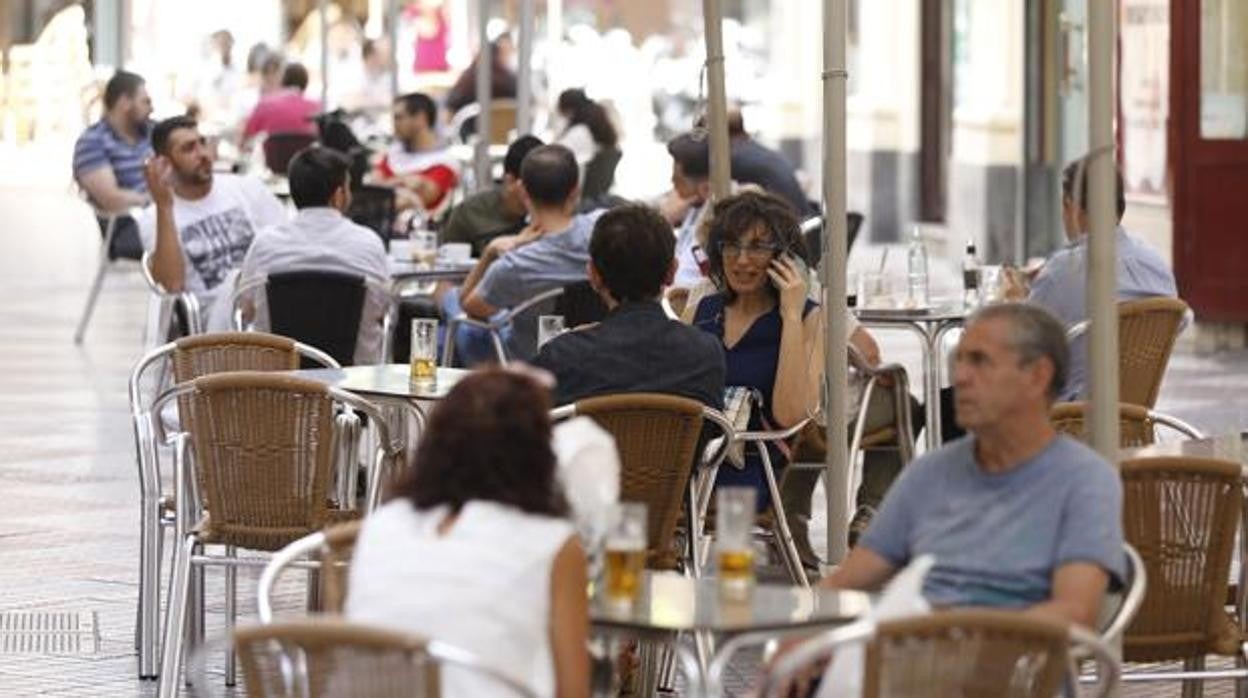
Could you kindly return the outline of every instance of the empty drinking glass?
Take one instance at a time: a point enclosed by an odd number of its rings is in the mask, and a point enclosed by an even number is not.
[[[566,329],[565,324],[565,318],[560,315],[541,315],[538,319],[538,323],[537,346],[539,349],[552,339],[563,333]]]

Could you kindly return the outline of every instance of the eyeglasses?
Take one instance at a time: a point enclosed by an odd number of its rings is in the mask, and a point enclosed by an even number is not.
[[[748,245],[732,242],[722,242],[719,247],[723,257],[738,257],[744,254],[750,261],[769,261],[781,248],[777,243],[759,243]]]

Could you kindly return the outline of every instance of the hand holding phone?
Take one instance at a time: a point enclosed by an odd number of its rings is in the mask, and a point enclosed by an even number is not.
[[[767,272],[772,284],[777,290],[779,297],[779,304],[782,317],[801,319],[807,296],[807,284],[804,272],[795,259],[788,254],[784,254],[772,260],[770,267]]]

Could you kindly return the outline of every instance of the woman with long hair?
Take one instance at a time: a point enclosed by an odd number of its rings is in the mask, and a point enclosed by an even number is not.
[[[555,142],[571,149],[582,168],[601,150],[617,148],[618,142],[618,134],[605,108],[587,96],[582,89],[567,89],[560,94],[557,103],[557,111],[565,125]]]
[[[568,505],[556,478],[556,457],[552,450],[549,391],[530,377],[501,368],[473,373],[459,382],[433,411],[410,470],[390,491],[388,501],[365,521],[354,554],[345,613],[350,619],[409,632],[465,649],[490,666],[528,685],[537,696],[587,697],[589,688],[587,576],[585,556],[570,520]],[[449,667],[443,671],[445,696],[467,697],[498,694],[497,684]]]

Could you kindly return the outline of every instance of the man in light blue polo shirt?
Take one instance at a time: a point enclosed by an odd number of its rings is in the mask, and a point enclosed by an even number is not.
[[[1079,160],[1068,165],[1063,172],[1063,226],[1069,243],[1051,256],[1040,270],[1026,297],[1027,302],[1041,306],[1053,314],[1068,328],[1087,319],[1087,272],[1089,217],[1087,210],[1088,186],[1084,160]],[[1117,284],[1117,299],[1123,301],[1162,296],[1177,297],[1177,288],[1173,272],[1159,254],[1119,225],[1116,230]],[[1062,401],[1084,399],[1086,395],[1087,337],[1079,337],[1071,343],[1071,364],[1069,377],[1059,397]],[[1116,173],[1116,210],[1119,223],[1125,211],[1125,200],[1121,173]]]
[[[153,154],[149,138],[152,104],[142,77],[132,73],[119,71],[107,82],[103,97],[104,114],[101,119],[86,129],[76,142],[73,157],[73,177],[97,210],[102,214],[120,213],[132,208],[145,206],[149,201],[144,175],[144,163]],[[127,216],[119,218],[109,253],[111,258],[137,259],[143,254],[134,220]],[[101,220],[101,232],[105,223]]]
[[[1069,355],[1062,325],[1036,305],[1012,303],[986,307],[971,318],[956,350],[954,370],[957,421],[970,434],[911,463],[892,486],[871,524],[842,566],[823,583],[832,588],[876,590],[913,559],[928,553],[936,558],[922,592],[935,607],[976,606],[1014,609],[1093,627],[1104,594],[1111,582],[1126,578],[1121,523],[1122,489],[1115,469],[1095,452],[1071,438],[1057,434],[1047,419],[1050,407],[1064,381]]]
[[[461,287],[444,294],[440,302],[444,317],[453,317],[461,311],[474,318],[487,321],[543,292],[587,279],[590,241],[594,225],[602,210],[580,215],[575,213],[580,194],[578,165],[570,150],[560,145],[546,145],[533,149],[522,161],[520,175],[529,214],[529,225],[520,234],[496,238],[488,244],[480,260]],[[536,354],[536,326],[539,307],[516,316],[505,338],[510,358],[529,359]],[[467,365],[495,359],[489,338],[482,330],[464,326],[456,337],[456,353]]]

